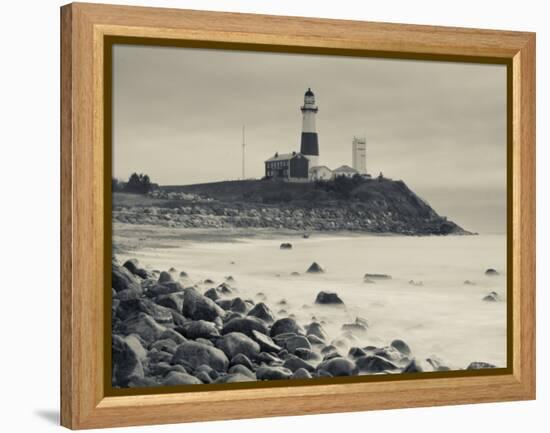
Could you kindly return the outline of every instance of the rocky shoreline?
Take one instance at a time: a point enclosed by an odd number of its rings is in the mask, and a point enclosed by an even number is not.
[[[393,211],[370,210],[361,206],[323,207],[308,208],[259,205],[238,206],[207,202],[201,203],[183,204],[176,207],[136,206],[115,206],[112,213],[114,222],[147,225],[158,225],[166,227],[223,229],[228,228],[242,228],[259,229],[266,228],[302,231],[323,231],[327,232],[342,231],[350,231],[376,233],[392,233],[406,235],[446,235],[450,234],[461,235],[471,234],[445,218],[433,214],[422,216],[405,216]]]
[[[112,386],[117,387],[154,387],[159,386],[240,382],[381,374],[412,373],[450,370],[438,358],[417,359],[404,340],[393,340],[384,347],[367,346],[363,347],[354,346],[355,336],[368,334],[369,323],[366,319],[358,317],[353,321],[341,324],[341,336],[331,340],[324,329],[322,320],[299,324],[293,316],[280,311],[274,314],[267,296],[259,291],[258,302],[240,297],[232,276],[217,285],[213,280],[194,281],[182,270],[148,271],[134,259],[121,264],[113,258],[112,269]],[[345,308],[345,303],[336,292],[319,292],[313,302],[327,308]],[[482,362],[471,362],[465,369],[492,368],[496,366]],[[310,272],[322,272],[320,265],[312,264]],[[369,278],[382,278],[381,274],[368,274]]]

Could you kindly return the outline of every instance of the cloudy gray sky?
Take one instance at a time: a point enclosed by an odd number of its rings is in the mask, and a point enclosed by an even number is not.
[[[370,173],[403,180],[438,211],[468,229],[481,232],[500,233],[505,231],[506,169],[506,66],[457,63],[265,53],[196,49],[131,46],[118,45],[113,49],[113,176],[125,179],[134,171],[146,173],[158,184],[188,184],[240,178],[241,174],[241,127],[246,124],[246,177],[261,177],[264,173],[263,161],[276,152],[299,150],[301,123],[300,107],[305,90],[310,86],[315,93],[319,110],[317,117],[321,163],[332,168],[351,163],[351,141],[354,134],[367,137],[367,168]]]

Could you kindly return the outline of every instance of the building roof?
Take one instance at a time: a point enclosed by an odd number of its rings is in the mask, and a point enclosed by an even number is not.
[[[331,169],[324,165],[320,165],[322,166],[315,166],[310,168],[309,171],[317,171],[321,169],[325,169],[329,171],[333,171]]]
[[[293,152],[291,153],[281,154],[277,153],[273,156],[265,161],[266,162],[279,161],[288,160],[292,159],[296,157],[302,158],[303,156],[301,153],[297,152]]]
[[[344,173],[357,173],[359,172],[355,169],[347,165],[342,165],[334,170],[333,172]]]

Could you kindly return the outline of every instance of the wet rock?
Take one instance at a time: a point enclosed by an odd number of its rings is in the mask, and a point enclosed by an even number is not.
[[[209,384],[212,383],[213,380],[212,379],[206,372],[202,371],[197,373],[196,372],[195,377],[198,379],[203,383],[205,384]]]
[[[334,358],[323,362],[319,365],[317,369],[326,371],[334,377],[345,376],[349,376],[357,374],[358,370],[355,364],[351,361],[347,359],[343,358]]]
[[[496,368],[496,366],[492,364],[484,362],[474,361],[476,362],[472,362],[468,365],[467,370],[472,370],[485,369]]]
[[[270,330],[270,336],[273,337],[281,334],[288,333],[303,334],[304,332],[303,328],[297,323],[295,319],[291,318],[283,318],[274,322]]]
[[[170,339],[161,339],[151,344],[150,348],[153,349],[157,349],[157,350],[166,352],[172,354],[174,354],[176,350],[177,344],[174,340]]]
[[[222,330],[222,334],[225,334],[233,332],[239,332],[244,334],[250,337],[254,337],[252,331],[257,331],[263,334],[268,334],[268,329],[264,322],[259,319],[255,317],[238,317],[240,318],[235,318],[227,322],[224,326]]]
[[[462,283],[465,285],[475,285],[475,282],[474,282],[470,280],[466,280]]]
[[[125,289],[118,292],[119,293],[115,292],[114,299],[112,300],[115,300],[119,302],[138,299],[142,297],[143,291],[141,290],[129,289]]]
[[[183,298],[184,298],[182,293],[170,293],[172,294],[161,295],[154,298],[154,302],[159,305],[172,309],[178,312],[181,312],[183,307]]]
[[[235,281],[234,277],[230,275],[225,277],[225,281],[231,283]]]
[[[255,380],[256,376],[252,369],[242,364],[234,364],[228,371],[228,373],[233,374],[240,374],[248,377]]]
[[[369,355],[357,358],[355,362],[357,367],[361,372],[372,373],[380,373],[386,371],[393,371],[399,369],[396,365],[390,361],[382,357],[375,355]]]
[[[409,280],[408,284],[414,286],[423,286],[423,281],[421,281]]]
[[[486,276],[496,276],[500,275],[498,271],[492,268],[490,268],[486,270],[485,273]]]
[[[328,337],[327,333],[325,331],[320,323],[316,322],[313,322],[308,325],[306,325],[306,331],[308,335],[314,335],[318,337],[318,338],[322,340],[326,340]]]
[[[159,297],[157,296],[165,295],[173,293],[182,292],[184,289],[182,285],[178,282],[172,281],[168,281],[163,283],[158,283],[147,289],[147,296],[154,298]]]
[[[296,349],[300,348],[311,349],[311,345],[306,337],[302,336],[296,336],[285,340],[284,345],[287,350],[291,353],[294,353]]]
[[[167,374],[163,381],[163,385],[171,386],[174,385],[182,385],[199,384],[203,383],[197,378],[191,375],[184,373],[176,371],[172,371]]]
[[[324,270],[318,263],[315,262],[314,261],[306,271],[308,273],[322,273],[326,272]]]
[[[277,356],[271,353],[265,352],[261,352],[256,356],[256,361],[259,362],[272,365],[277,364],[282,364],[283,361]]]
[[[299,368],[298,370],[294,371],[291,378],[294,379],[311,379],[312,377],[310,373],[310,372],[303,368]]]
[[[228,374],[220,377],[213,382],[217,384],[220,383],[230,383],[249,382],[254,381],[257,379],[238,373],[234,374]]]
[[[209,288],[204,294],[204,296],[212,300],[212,301],[216,301],[220,299],[220,296],[218,292],[215,288]],[[231,305],[229,304],[228,304],[229,306]]]
[[[185,271],[181,271],[179,274],[179,277],[182,278],[187,278],[189,277],[187,273]]]
[[[347,355],[355,359],[367,355],[367,352],[361,348],[357,347],[351,347]]]
[[[342,325],[341,329],[344,331],[355,333],[363,334],[367,332],[367,328],[365,325],[355,322],[357,323],[351,323]]]
[[[387,274],[375,273],[367,273],[364,275],[364,279],[377,280],[387,280],[392,278],[391,276]]]
[[[154,364],[162,362],[171,362],[173,355],[172,353],[161,351],[155,348],[151,348],[153,349],[150,349],[147,355],[147,364]]]
[[[230,299],[219,299],[214,302],[219,306],[219,307],[228,312],[231,310],[231,306],[233,301]]]
[[[136,335],[132,334],[125,337],[124,338],[125,341],[134,353],[135,353],[139,360],[143,362],[147,356],[147,352],[143,345],[142,340]]]
[[[288,369],[283,367],[261,366],[256,371],[256,376],[258,380],[274,380],[289,379],[292,375],[292,371]]]
[[[174,371],[183,373],[187,374],[187,372],[183,366],[179,365],[172,365],[167,362],[157,362],[159,363],[150,364],[148,369],[149,375],[161,376],[165,376],[168,372]]]
[[[219,317],[223,317],[225,314],[224,310],[220,307],[212,300],[200,294],[194,288],[187,288],[184,292],[184,300],[182,310],[183,315],[194,320],[202,320],[213,321]]]
[[[295,271],[293,273],[292,271],[290,275],[293,276],[300,276],[300,273]]]
[[[434,371],[450,371],[450,369],[448,366],[444,365],[443,361],[438,358],[434,356],[431,357],[426,359],[426,362],[429,363]]]
[[[423,372],[425,371],[421,365],[417,360],[413,359],[405,366],[402,372],[405,373],[416,373]]]
[[[185,317],[181,314],[173,310],[171,310],[173,321],[176,327],[177,326],[184,326],[187,322],[191,320]]]
[[[205,284],[212,285],[210,284],[215,284],[213,280],[208,278],[204,280],[203,283]]]
[[[312,334],[308,334],[306,337],[311,344],[316,346],[319,345],[324,345],[324,341],[317,336]]]
[[[411,355],[411,350],[409,346],[403,340],[398,339],[394,340],[390,343],[390,346],[398,351],[403,355],[407,357]]]
[[[267,335],[252,329],[252,337],[259,345],[261,351],[266,352],[273,352],[277,353],[281,350],[281,346],[277,344]]]
[[[159,283],[172,282],[174,281],[171,273],[164,271],[162,271],[159,276],[158,281]]]
[[[250,307],[242,298],[238,297],[236,298],[235,298],[231,301],[230,308],[232,311],[244,314],[248,312],[249,309],[250,311]]]
[[[309,361],[319,361],[321,358],[319,354],[310,349],[304,348],[299,348],[294,351],[295,355],[304,360]]]
[[[222,350],[227,356],[230,359],[239,354],[242,354],[253,360],[260,351],[260,346],[253,340],[245,334],[238,332],[232,332],[226,334],[215,343],[216,347]]]
[[[226,295],[233,293],[233,289],[226,283],[224,282],[217,286],[216,290],[220,293]]]
[[[125,340],[124,338],[118,335],[112,335],[112,374],[113,386],[120,386],[125,387],[132,378],[143,378],[144,374],[143,366],[140,360],[140,354],[135,351]]]
[[[494,291],[492,291],[487,295],[482,298],[483,301],[490,302],[498,302],[502,300],[502,299],[498,293]]]
[[[148,344],[159,339],[162,334],[166,329],[164,326],[160,325],[148,314],[141,312],[121,323],[120,329],[124,335],[137,334],[142,340]]]
[[[293,372],[299,369],[304,369],[311,372],[315,371],[315,367],[311,364],[304,360],[294,355],[289,354],[283,363],[283,367],[288,369]]]
[[[248,316],[252,316],[262,320],[267,323],[273,323],[275,319],[274,315],[267,305],[262,302],[260,302],[253,307],[248,313]]]
[[[226,371],[229,364],[229,360],[223,351],[219,349],[199,342],[191,341],[187,341],[178,346],[172,360],[174,364],[179,363],[183,365],[188,365],[195,368],[203,364],[205,364],[217,371]]]
[[[337,294],[333,292],[328,292],[322,291],[318,293],[318,294],[315,301],[316,304],[331,305],[341,305],[344,303],[343,302]]]
[[[131,299],[120,302],[117,311],[117,315],[121,320],[125,320],[131,317],[135,316],[141,312],[149,315],[158,323],[173,323],[173,318],[171,312],[168,308],[159,305],[147,298],[142,298],[138,299]]]
[[[239,364],[244,366],[251,370],[255,369],[254,368],[252,361],[244,354],[243,353],[239,353],[232,357],[230,361],[230,366],[238,365]]]
[[[140,277],[140,278],[145,279],[149,277],[149,276],[146,270],[140,266],[138,260],[136,259],[129,259],[122,265],[127,269],[133,274]]]
[[[284,250],[288,250],[292,249],[292,244],[290,243],[281,243],[280,248],[280,249]]]
[[[211,339],[220,335],[218,330],[215,325],[211,322],[203,320],[197,320],[188,322],[181,327],[177,328],[178,332],[180,332],[186,338],[195,340],[199,338]]]
[[[139,280],[127,269],[117,264],[113,263],[112,266],[112,287],[117,293],[123,290],[130,289],[135,290],[133,291],[141,292],[141,286]]]

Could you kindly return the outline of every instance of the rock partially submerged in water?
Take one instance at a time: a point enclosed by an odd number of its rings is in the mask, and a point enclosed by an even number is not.
[[[492,268],[490,268],[486,270],[485,273],[486,276],[496,276],[500,275],[498,271]]]
[[[325,272],[323,268],[316,262],[313,262],[307,270],[306,272],[309,273],[323,273]]]
[[[392,279],[392,277],[391,276],[387,274],[377,273],[366,273],[364,276],[364,281],[367,280],[385,280]]]
[[[288,250],[292,249],[292,244],[290,243],[281,243],[280,248],[280,249],[284,250]]]
[[[483,301],[490,302],[497,302],[502,301],[502,299],[498,293],[494,291],[492,291],[487,295],[482,298]]]
[[[333,292],[328,292],[322,291],[318,293],[318,294],[315,301],[316,304],[333,305],[340,305],[344,304],[344,303],[337,294]]]
[[[472,362],[468,365],[467,370],[490,369],[495,368],[496,368],[496,366],[492,364],[484,362],[476,361],[474,362]]]

